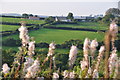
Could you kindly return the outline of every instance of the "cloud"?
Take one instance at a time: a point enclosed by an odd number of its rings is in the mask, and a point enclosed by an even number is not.
[[[0,0],[3,2],[118,2],[120,0],[88,0],[90,1],[86,0]]]

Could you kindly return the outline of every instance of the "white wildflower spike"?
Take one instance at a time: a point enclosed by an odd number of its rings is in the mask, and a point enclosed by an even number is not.
[[[25,36],[23,35],[27,35],[28,31],[26,27],[22,26],[18,29],[20,32],[19,38],[21,39]]]
[[[36,54],[34,53],[35,47],[35,41],[33,41],[29,43],[28,51],[29,49],[28,54],[29,56],[32,55]]]
[[[53,58],[53,64],[55,70],[56,67],[55,56]]]
[[[87,72],[87,74],[85,78],[90,78],[88,77],[92,75],[92,70],[90,66]]]
[[[101,46],[99,50],[99,53],[103,53],[105,51],[105,47],[103,46]]]
[[[63,73],[64,78],[71,78],[69,79],[74,78],[75,78],[75,72],[74,71],[72,72],[68,72],[66,69]]]
[[[77,47],[73,45],[73,47],[72,45],[70,50],[69,57],[69,66],[73,65],[76,59],[76,57],[78,52]]]
[[[75,72],[74,71],[69,73],[69,78],[71,79],[75,78]]]
[[[37,73],[39,70],[39,64],[40,66],[38,59],[36,59],[33,64],[33,65],[28,68],[27,69],[27,75],[26,73],[25,78],[35,78]]]
[[[99,52],[99,54],[97,58],[97,62],[95,66],[95,68],[93,74],[93,78],[98,78],[98,71],[101,59],[102,59],[104,51],[105,51],[105,47],[103,46],[101,46]]]
[[[93,72],[93,78],[99,78],[99,74],[96,68]]]
[[[92,70],[91,67],[89,67],[88,72],[89,76],[90,75],[92,74]]]
[[[55,44],[56,43],[51,42],[53,43],[49,44],[49,51],[47,55],[48,57],[53,55],[54,54]]]
[[[64,78],[68,78],[69,77],[69,73],[66,69],[63,73]]]
[[[97,58],[98,59],[98,63],[101,63],[100,62],[100,61],[102,58],[103,54],[105,50],[105,46],[101,46],[99,50],[99,54]],[[99,65],[100,64],[98,64],[97,68]]]
[[[105,46],[101,46],[99,50],[98,61],[99,63],[101,59],[105,50]]]
[[[117,51],[115,47],[111,54],[108,60],[109,64],[108,68],[109,66],[109,73],[110,71],[109,75],[111,75],[115,69],[115,67],[117,63],[118,58],[116,52]]]
[[[32,65],[34,61],[31,57],[27,57],[26,59],[26,63],[25,61],[23,71],[26,72],[27,72],[27,68],[28,68]]]
[[[37,77],[37,80],[44,80],[44,77]]]
[[[109,30],[114,33],[116,33],[114,34],[118,33],[118,27],[116,23],[114,22],[113,21],[110,25]]]
[[[59,78],[59,74],[55,72],[53,74],[53,80],[58,80]]]
[[[24,46],[28,44],[29,42],[29,36],[27,35],[28,31],[27,28],[22,25],[18,30],[20,31],[20,33],[19,37],[22,41],[22,45]]]
[[[90,40],[87,38],[85,38],[84,43],[83,50],[88,50],[89,48]]]
[[[87,62],[84,58],[83,61],[79,62],[81,63],[81,69],[83,70],[87,68],[88,66],[88,60]]]
[[[23,46],[26,46],[29,42],[29,36],[28,35],[24,35],[23,39],[22,37],[22,42]]]
[[[85,60],[88,60],[88,56],[90,45],[90,40],[87,38],[85,38],[84,42],[83,51]]]
[[[119,61],[118,58],[115,64],[115,70],[113,78],[117,78],[117,77],[119,73]]]
[[[93,39],[90,45],[90,48],[96,48],[98,45],[98,43],[96,39],[94,41]]]
[[[94,59],[94,55],[96,51],[96,47],[98,46],[98,43],[96,39],[94,41],[93,39],[90,45],[91,55]]]
[[[9,73],[10,68],[9,68],[7,64],[5,64],[7,63],[3,64],[2,70],[4,71],[1,71],[5,74]]]
[[[118,31],[118,27],[114,20],[113,20],[111,24],[110,25],[109,30],[111,34],[112,39],[111,37],[112,45],[112,49],[116,48],[115,47],[114,44]]]
[[[52,66],[52,58],[54,53],[55,47],[56,44],[53,42],[49,44],[49,50],[47,56],[44,61],[42,65],[44,65],[47,60],[48,62],[49,56],[50,58],[50,69]],[[53,57],[53,59],[54,59],[54,58]]]

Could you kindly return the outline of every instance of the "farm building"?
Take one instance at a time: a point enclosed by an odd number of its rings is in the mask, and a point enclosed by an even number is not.
[[[87,21],[95,18],[91,16],[75,16],[74,19],[78,21]]]
[[[61,16],[56,16],[55,19],[55,21],[59,21],[66,22],[71,22],[71,19],[67,19],[67,17]]]
[[[99,17],[103,18],[103,15],[101,14],[97,14],[99,15],[94,15],[94,17],[95,19]]]
[[[42,20],[46,20],[44,19],[49,17],[48,16],[39,15],[41,21]]]
[[[29,19],[32,20],[40,20],[40,18],[38,17],[29,16]]]

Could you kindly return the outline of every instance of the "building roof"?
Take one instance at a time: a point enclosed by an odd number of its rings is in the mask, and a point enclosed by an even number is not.
[[[56,19],[63,20],[67,20],[67,17],[62,17],[64,16],[60,17],[61,16],[55,18],[58,18]]]

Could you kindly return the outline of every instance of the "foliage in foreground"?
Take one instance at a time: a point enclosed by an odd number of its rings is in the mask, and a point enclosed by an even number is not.
[[[34,38],[30,38],[28,35],[28,31],[26,27],[25,28],[23,23],[19,29],[20,33],[19,38],[20,38],[22,42],[22,46],[19,49],[18,53],[16,53],[13,63],[11,68],[9,68],[7,64],[3,64],[3,70],[2,72],[3,76],[1,77],[5,78],[9,77],[16,78],[33,78],[42,79],[47,78],[52,79],[52,78],[56,79],[61,77],[62,78],[102,78],[100,77],[109,78],[118,78],[118,73],[119,73],[118,69],[119,67],[119,63],[120,63],[117,55],[116,52],[117,51],[114,43],[115,43],[116,38],[118,31],[117,25],[113,22],[112,24],[111,22],[110,28],[107,33],[106,31],[105,39],[105,43],[104,45],[100,47],[98,56],[95,55],[97,50],[97,46],[99,45],[96,39],[92,40],[91,42],[89,38],[87,38],[85,39],[83,47],[83,59],[79,60],[78,59],[79,56],[77,56],[78,54],[78,50],[76,46],[74,45],[72,45],[68,56],[68,54],[61,54],[57,53],[58,55],[55,54],[55,45],[56,45],[53,41],[50,45],[49,43],[49,49],[47,54],[47,51],[40,51],[41,53],[39,56],[36,52],[35,54],[35,43]],[[110,50],[110,41],[112,46],[112,51],[110,55],[109,56]],[[102,72],[99,70],[106,70]],[[43,58],[43,55],[47,55],[45,56]],[[104,61],[105,58],[105,63]],[[105,53],[105,57],[104,55]],[[105,65],[105,69],[104,68]],[[65,64],[67,65],[64,65]]]

